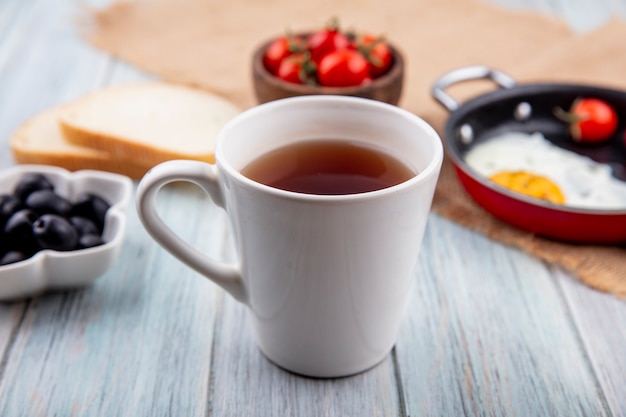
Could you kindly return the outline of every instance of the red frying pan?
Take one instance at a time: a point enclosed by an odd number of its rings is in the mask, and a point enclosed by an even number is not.
[[[470,168],[465,161],[465,156],[470,149],[484,141],[512,131],[530,133],[539,132],[555,145],[589,157],[598,162],[610,165],[614,175],[618,180],[626,181],[626,92],[602,87],[587,85],[546,83],[528,84],[519,84],[507,74],[482,66],[472,66],[454,70],[444,75],[435,82],[432,89],[432,96],[451,113],[445,125],[444,138],[446,150],[454,165],[458,179],[467,192],[476,202],[493,215],[514,226],[545,237],[574,243],[611,244],[626,242],[626,209],[583,209],[554,204],[522,195],[499,186]],[[619,122],[617,133],[607,141],[593,146],[573,142],[567,125],[553,114],[556,106],[567,110],[578,97],[594,97],[606,101],[617,111]],[[480,79],[491,80],[500,87],[496,90],[480,95],[460,104],[445,91],[451,85]]]

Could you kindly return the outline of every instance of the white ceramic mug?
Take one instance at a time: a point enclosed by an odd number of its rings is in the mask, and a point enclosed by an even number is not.
[[[382,361],[392,348],[403,316],[443,156],[443,149],[439,136],[427,123],[413,114],[400,108],[372,100],[335,96],[308,96],[280,100],[254,107],[235,117],[219,133],[215,149],[216,165],[193,161],[171,161],[155,166],[140,182],[137,193],[138,215],[152,237],[180,260],[215,282],[248,307],[260,350],[274,363],[292,372],[315,377],[338,377],[362,372]],[[298,141],[311,139],[344,139],[381,148],[405,163],[418,174],[399,185],[367,193],[340,195],[312,195],[281,190],[252,181],[240,173],[247,164],[269,150]],[[231,224],[239,261],[231,264],[208,258],[175,235],[155,212],[155,197],[162,185],[179,180],[194,182],[208,193],[214,202],[225,209]]]

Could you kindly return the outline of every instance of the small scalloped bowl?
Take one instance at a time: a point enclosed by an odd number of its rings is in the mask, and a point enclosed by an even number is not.
[[[118,256],[122,245],[126,223],[126,211],[131,199],[133,186],[131,179],[121,175],[101,171],[87,170],[72,172],[57,167],[44,165],[19,165],[0,171],[0,193],[11,193],[22,175],[35,172],[43,174],[53,183],[58,194],[70,200],[80,192],[93,192],[106,200],[111,206],[107,212],[102,236],[105,243],[96,247],[65,252],[50,250],[43,250],[26,260],[0,267],[0,301],[15,300],[33,296],[48,290],[58,290],[84,286],[91,283],[109,269]]]

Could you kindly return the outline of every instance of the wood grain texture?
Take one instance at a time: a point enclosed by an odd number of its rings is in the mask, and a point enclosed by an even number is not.
[[[212,351],[214,322],[219,296],[214,286],[180,263],[176,262],[148,237],[132,211],[124,250],[124,258],[134,262],[119,262],[92,286],[83,290],[49,294],[33,300],[16,339],[0,385],[0,416],[59,415],[104,415],[168,416],[172,415],[199,416],[205,415]],[[177,188],[171,191],[165,190],[158,210],[171,227],[189,241],[218,256],[223,237],[225,223],[216,210],[199,191]]]
[[[131,206],[124,249],[115,267],[86,289],[48,294],[28,301],[0,305],[0,416],[369,416],[626,416],[626,302],[590,290],[559,270],[432,215],[415,276],[415,284],[395,352],[370,372],[333,381],[298,377],[273,366],[257,349],[245,308],[213,284],[179,263],[148,237]],[[101,86],[150,77],[82,43],[71,21],[80,10],[75,0],[0,0],[0,145],[0,169],[14,164],[5,146],[14,128],[43,108],[71,100]],[[176,232],[211,256],[234,259],[226,215],[193,186],[176,185],[163,191],[159,199],[159,213]],[[626,17],[626,0],[496,0],[499,4],[559,14],[580,31],[608,17]],[[113,0],[88,0],[89,5],[103,5]]]
[[[623,0],[608,0],[604,1],[588,0],[488,0],[489,2],[514,9],[538,11],[553,16],[557,16],[567,22],[572,29],[578,32],[587,32],[595,29],[606,22],[610,19],[626,19],[626,2]]]
[[[76,12],[76,4],[71,1],[61,1],[53,3],[43,1],[23,2],[24,7],[14,14],[12,24],[8,26],[10,32],[3,37],[0,46],[0,80],[2,89],[0,95],[0,137],[5,147],[0,154],[0,166],[8,166],[14,164],[8,148],[8,141],[12,133],[19,125],[45,108],[79,97],[100,84],[110,64],[110,59],[87,46],[78,39],[76,30],[70,23]],[[9,3],[1,2],[3,9]]]
[[[562,271],[555,271],[561,289],[574,322],[580,333],[581,342],[584,346],[602,392],[613,415],[618,416],[626,416],[626,325],[626,301],[602,293],[591,291],[579,282],[574,280]]]
[[[409,309],[409,319],[401,334],[396,349],[408,415],[451,415],[544,416],[606,415],[602,394],[597,393],[596,382],[574,328],[562,304],[550,270],[524,253],[510,250],[446,220],[432,216],[421,254],[422,261],[416,273],[415,290]]]
[[[20,303],[0,303],[0,381],[1,381],[8,360],[10,356],[10,350],[14,340],[20,328],[21,323],[29,303],[23,302]]]
[[[329,380],[306,378],[292,374],[277,367],[264,357],[255,344],[252,330],[244,307],[236,302],[230,297],[226,297],[220,322],[216,330],[215,359],[213,366],[213,385],[210,415],[221,416],[286,416],[300,417],[335,416],[355,417],[370,416],[401,416],[393,363],[391,356],[370,371],[351,377]]]

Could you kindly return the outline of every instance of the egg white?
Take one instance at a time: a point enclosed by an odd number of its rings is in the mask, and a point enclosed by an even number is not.
[[[540,133],[529,134],[520,132],[509,132],[500,136],[492,138],[473,147],[465,156],[466,163],[478,173],[486,177],[502,171],[524,171],[548,178],[558,186],[566,197],[565,206],[590,209],[626,209],[626,184],[612,176],[610,166],[596,162],[589,158],[561,148],[551,143]]]

